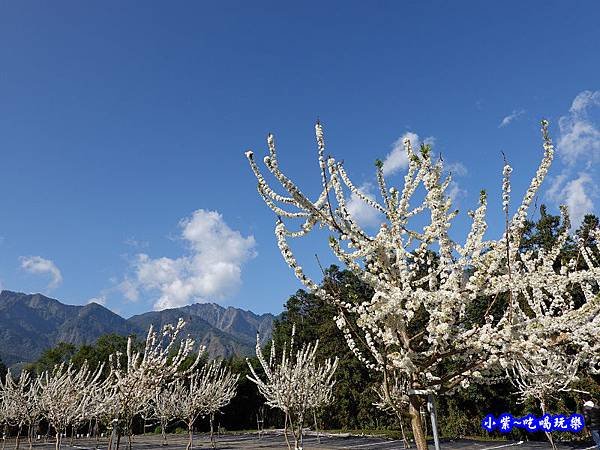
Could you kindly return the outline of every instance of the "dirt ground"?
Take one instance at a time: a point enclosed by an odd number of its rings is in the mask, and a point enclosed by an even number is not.
[[[400,450],[404,448],[402,441],[374,437],[339,435],[324,435],[319,438],[313,434],[309,434],[304,437],[304,450],[327,450],[348,449],[371,450]],[[288,449],[282,433],[275,431],[264,435],[259,439],[257,434],[227,434],[217,438],[217,448],[221,450],[246,449]],[[441,445],[441,450],[465,450],[469,449],[478,450],[534,450],[551,448],[547,442],[512,442],[508,441],[486,442],[481,442],[469,440],[444,440]],[[134,436],[133,450],[176,450],[185,449],[187,442],[187,435],[168,435],[169,446],[165,447],[161,446],[161,436],[154,435]],[[91,450],[107,448],[106,439],[101,440],[97,446],[95,440],[77,439],[71,447],[70,442],[67,438],[61,448],[65,450]],[[211,449],[209,437],[205,434],[195,434],[194,439],[194,449]],[[595,449],[591,441],[583,444],[564,444],[557,446],[561,450],[590,450]],[[34,445],[35,450],[54,450],[54,442],[45,443],[37,441]],[[14,441],[6,441],[5,450],[12,450],[14,446]],[[21,443],[20,450],[27,450],[28,446],[26,441]],[[126,443],[122,441],[121,449],[126,450]],[[433,442],[429,447],[433,450]]]

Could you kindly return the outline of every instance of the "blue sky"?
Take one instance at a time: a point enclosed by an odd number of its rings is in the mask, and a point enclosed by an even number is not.
[[[0,281],[4,289],[44,293],[68,303],[84,304],[93,299],[126,316],[159,307],[211,300],[260,312],[280,312],[286,298],[300,286],[279,255],[273,234],[274,218],[255,191],[255,181],[242,153],[249,148],[263,155],[267,131],[276,134],[281,162],[308,192],[316,192],[319,181],[313,126],[318,116],[324,124],[329,152],[345,162],[357,185],[373,182],[373,161],[391,154],[395,142],[408,132],[433,140],[435,151],[456,168],[455,200],[463,212],[475,205],[480,188],[489,189],[493,222],[500,218],[501,149],[514,167],[513,192],[522,193],[540,157],[539,119],[549,118],[559,154],[540,200],[555,208],[561,201],[571,204],[577,217],[589,210],[596,212],[600,153],[600,35],[598,2],[295,2],[131,2],[27,1],[0,3],[0,212]],[[327,251],[315,237],[297,249],[306,266],[313,264],[315,251],[328,263]],[[463,216],[455,222],[459,236],[466,222]],[[490,238],[501,229],[492,222]],[[401,170],[390,179],[401,181]]]

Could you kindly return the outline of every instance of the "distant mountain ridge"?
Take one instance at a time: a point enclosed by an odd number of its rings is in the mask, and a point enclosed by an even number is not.
[[[121,335],[134,334],[143,339],[151,323],[156,327],[175,322],[181,317],[186,321],[185,332],[207,347],[210,357],[244,356],[253,354],[257,330],[265,341],[270,338],[275,317],[273,314],[259,314],[232,307],[225,308],[213,303],[199,303],[161,311],[152,311],[125,319],[97,303],[91,303],[83,306],[63,304],[59,301],[40,294],[27,294],[3,290],[0,294],[0,357],[6,365],[12,366],[35,361],[45,349],[51,348],[60,342],[65,342],[77,345],[92,344],[102,335],[113,333]]]

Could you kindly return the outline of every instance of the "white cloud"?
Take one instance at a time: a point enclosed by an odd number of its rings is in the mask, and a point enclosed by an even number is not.
[[[549,198],[554,201],[560,201],[561,195],[562,190],[567,179],[567,173],[562,173],[557,176],[552,178],[548,177],[549,183],[549,188],[546,193]]]
[[[467,175],[468,172],[466,166],[460,162],[454,162],[450,163],[444,164],[444,170],[454,176],[463,176]]]
[[[459,184],[453,180],[452,180],[449,185],[445,193],[449,196],[453,203],[457,201],[459,197],[466,195],[467,191],[461,188]]]
[[[594,205],[592,200],[586,191],[586,186],[593,186],[593,182],[592,179],[588,173],[581,173],[577,178],[568,182],[563,189],[561,195],[569,209],[570,216],[574,227],[578,227],[582,222],[585,215],[590,213],[594,210]]]
[[[176,258],[163,257],[154,259],[143,253],[138,254],[133,264],[133,275],[125,279],[120,286],[121,290],[129,300],[138,300],[140,290],[156,292],[160,295],[154,306],[157,310],[182,306],[194,301],[209,299],[220,299],[237,291],[241,283],[241,268],[245,262],[256,256],[254,236],[243,237],[239,231],[232,230],[225,222],[219,212],[200,209],[194,212],[192,216],[180,222],[181,237],[187,244],[189,254]]]
[[[47,287],[48,290],[53,289],[60,285],[63,279],[60,271],[53,261],[37,256],[30,256],[26,257],[20,257],[21,264],[21,268],[33,274],[49,274],[51,277],[51,281]]]
[[[87,303],[89,304],[92,303],[96,303],[100,305],[105,306],[107,301],[107,299],[106,295],[101,295],[97,297],[90,298]]]
[[[149,247],[149,243],[145,241],[141,241],[133,237],[128,237],[124,242],[125,245],[135,248],[141,249]]]
[[[127,300],[135,302],[139,300],[139,292],[138,287],[136,282],[128,278],[124,278],[126,279],[119,283],[117,287],[125,297]]]
[[[592,91],[586,90],[579,93],[573,101],[570,110],[571,113],[581,113],[587,110],[589,106],[594,105],[600,105],[600,91]]]
[[[453,203],[456,203],[459,198],[466,196],[467,192],[466,190],[462,188],[456,180],[459,177],[463,177],[467,175],[468,171],[466,167],[463,163],[459,162],[454,162],[448,163],[444,162],[444,172],[451,175],[452,179],[446,191],[446,195],[450,197]]]
[[[575,164],[581,156],[586,160],[592,161],[600,159],[600,130],[597,123],[594,123],[594,119],[598,119],[600,111],[600,91],[583,91],[576,96],[567,115],[563,116],[559,119],[560,137],[557,144],[559,153],[564,161],[568,164]]]
[[[568,206],[571,218],[572,225],[575,229],[580,225],[585,214],[594,212],[594,199],[597,195],[597,189],[595,181],[600,178],[600,170],[597,164],[600,160],[600,91],[583,91],[576,96],[572,103],[568,113],[559,119],[560,136],[557,140],[557,152],[563,164],[562,172],[551,180],[550,186],[546,194],[549,199],[559,204],[564,204]]]
[[[520,109],[522,110],[513,110],[512,113],[504,117],[498,127],[500,128],[504,127],[508,125],[520,116],[524,114],[525,110]]]
[[[421,144],[421,140],[417,134],[412,132],[407,132],[396,140],[392,145],[392,149],[385,158],[383,168],[384,175],[392,175],[401,169],[408,167],[408,158],[404,149],[404,141],[408,138],[414,151],[418,151]],[[427,137],[422,143],[433,146],[435,139],[432,137]]]
[[[567,175],[564,172],[552,180],[549,190],[547,192],[547,196],[556,203],[567,205],[573,229],[578,228],[586,214],[593,213],[594,208],[593,197],[596,193],[592,176],[586,172],[582,172],[574,179],[569,180]]]
[[[408,159],[404,147],[404,142],[406,139],[410,140],[413,151],[418,152],[422,143],[433,147],[435,143],[435,138],[431,136],[421,140],[418,134],[411,132],[406,132],[392,144],[392,149],[386,157],[383,163],[383,171],[384,175],[389,176],[394,174],[400,170],[408,167]],[[381,213],[364,202],[355,194],[352,193],[346,204],[348,211],[355,220],[363,227],[379,225],[384,219]],[[465,176],[468,173],[466,168],[461,162],[444,163],[444,168],[445,172],[450,173],[455,177]],[[463,196],[466,192],[454,179],[450,184],[447,190],[447,194],[455,201],[458,197]],[[371,199],[375,199],[375,191],[379,190],[373,183],[365,182],[358,189],[367,197]]]
[[[381,223],[383,219],[382,215],[379,211],[365,203],[357,195],[352,194],[346,205],[349,213],[358,223],[360,225],[364,227],[377,225]],[[358,188],[366,197],[374,200],[375,196],[373,192],[374,188],[373,184],[367,182]]]

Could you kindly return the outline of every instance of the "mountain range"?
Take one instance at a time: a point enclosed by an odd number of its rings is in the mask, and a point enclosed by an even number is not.
[[[211,357],[247,356],[253,353],[256,341],[256,333],[259,332],[262,340],[269,340],[275,316],[271,314],[258,315],[252,312],[232,307],[225,307],[212,303],[198,303],[178,308],[149,312],[125,319],[96,302],[81,306],[65,304],[41,294],[27,294],[3,290],[0,294],[0,357],[7,366],[19,366],[36,360],[44,350],[63,342],[71,343],[75,345],[92,344],[102,335],[113,333],[126,336],[133,334],[143,339],[150,325],[159,327],[167,323],[176,323],[181,316],[186,322],[185,332],[207,347],[208,352]]]

